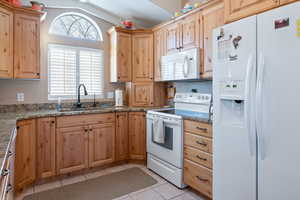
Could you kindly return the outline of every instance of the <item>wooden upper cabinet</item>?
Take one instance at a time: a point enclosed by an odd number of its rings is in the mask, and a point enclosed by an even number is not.
[[[129,149],[130,159],[139,160],[145,160],[146,158],[146,122],[145,113],[143,112],[130,112],[129,117]]]
[[[119,161],[128,159],[129,151],[129,143],[128,138],[129,140],[128,131],[128,113],[126,112],[119,112],[117,113],[116,114],[116,154],[115,152],[116,157],[116,161]]]
[[[40,18],[38,17],[20,13],[15,13],[14,36],[14,66],[14,74],[15,78],[22,79],[40,79]]]
[[[168,55],[170,53],[175,53],[180,51],[180,40],[181,34],[180,29],[181,31],[180,24],[181,23],[176,22],[171,24],[166,27],[166,35],[167,51]]]
[[[55,118],[53,117],[49,117],[45,118],[41,118],[37,119],[37,178],[41,179],[50,177],[55,176],[56,172],[55,168],[56,164],[55,155],[56,150],[56,146],[55,123]]]
[[[57,157],[56,155],[57,163],[57,172],[59,175],[68,173],[88,168],[88,135],[89,131],[88,127],[81,126],[67,128],[61,128],[57,129],[56,137],[57,139]]]
[[[129,82],[131,81],[132,67],[132,38],[130,33],[120,32],[122,31],[117,31],[115,27],[108,31],[110,42],[110,74],[111,76],[110,81],[113,82]]]
[[[0,78],[13,78],[13,13],[11,10],[4,8],[0,7]]]
[[[24,120],[17,123],[17,133],[16,142],[15,163],[14,176],[15,182],[14,180],[15,190],[17,191],[21,190],[26,186],[34,182],[36,178],[36,120]]]
[[[167,49],[166,50],[167,46],[166,36],[167,30],[164,28],[163,28],[154,32],[154,80],[157,81],[161,81],[162,77],[161,76],[161,57],[166,55]]]
[[[154,93],[154,84],[152,83],[140,82],[142,83],[131,83],[131,89],[130,87],[131,93],[131,106],[153,106],[154,104],[153,100],[154,101],[153,97]]]
[[[133,82],[148,82],[153,81],[153,73],[154,69],[153,58],[153,33],[135,33],[132,35],[132,39],[133,65]]]
[[[223,2],[218,4],[214,5],[203,10],[202,12],[203,32],[203,38],[204,36],[203,43],[203,61],[201,69],[201,77],[204,78],[208,78],[208,79],[212,78],[212,71],[213,69],[212,62],[213,48],[212,50],[213,37],[212,39],[213,29],[214,29],[224,24],[224,6]]]
[[[201,18],[200,18],[198,13],[196,13],[189,16],[188,16],[182,20],[181,21],[181,33],[182,35],[180,44],[180,48],[183,50],[191,49],[192,48],[199,47],[200,45],[200,41],[201,35],[200,28]]]
[[[278,0],[229,0],[224,0],[225,6],[225,19],[226,23],[238,20],[249,16],[254,15],[259,13],[273,8],[278,6],[281,2]]]
[[[94,167],[103,165],[108,164],[113,162],[115,157],[115,127],[114,123],[103,123],[105,124],[91,125],[89,127],[89,167]]]

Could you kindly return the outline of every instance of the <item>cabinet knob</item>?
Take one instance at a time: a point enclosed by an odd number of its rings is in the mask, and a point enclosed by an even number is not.
[[[54,122],[56,121],[51,121],[52,124],[56,123]]]
[[[38,77],[40,74],[41,73],[37,73]]]

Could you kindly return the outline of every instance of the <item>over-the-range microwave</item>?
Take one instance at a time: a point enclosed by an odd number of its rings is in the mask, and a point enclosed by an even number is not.
[[[168,81],[187,80],[191,80],[200,79],[200,70],[199,72],[200,66],[199,68],[200,62],[200,57],[199,48],[195,48],[193,49],[192,49],[164,56],[161,57],[161,64],[160,68],[161,76],[161,81]]]

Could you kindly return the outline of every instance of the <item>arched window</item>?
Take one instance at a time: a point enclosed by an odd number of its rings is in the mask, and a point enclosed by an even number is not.
[[[102,35],[100,30],[96,23],[88,17],[78,13],[65,13],[65,14],[58,16],[53,22],[50,29],[50,34],[54,34],[64,36],[76,38],[85,40],[89,40],[102,41]]]
[[[48,99],[53,100],[62,97],[66,99],[75,99],[77,94],[77,89],[80,83],[86,86],[88,94],[87,98],[91,98],[95,95],[99,98],[104,98],[104,49],[98,48],[100,42],[102,42],[102,34],[97,24],[93,20],[82,14],[78,13],[64,13],[55,18],[52,22],[49,31],[49,35],[56,35],[55,39],[59,38],[59,43],[49,41],[48,48]],[[72,45],[76,42],[76,46]]]

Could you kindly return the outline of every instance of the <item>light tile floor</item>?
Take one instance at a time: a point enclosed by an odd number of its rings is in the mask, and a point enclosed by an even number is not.
[[[169,183],[164,179],[159,176],[142,165],[132,164],[126,164],[124,165],[118,166],[78,176],[68,178],[41,185],[36,185],[24,191],[23,193],[16,197],[16,200],[22,200],[26,196],[31,194],[64,186],[69,184],[73,184],[79,182],[116,172],[126,169],[134,167],[138,167],[140,168],[155,179],[156,179],[158,183],[154,185],[132,193],[126,195],[113,200],[204,200],[206,199],[200,196],[190,189],[185,189],[181,190]]]

